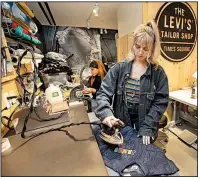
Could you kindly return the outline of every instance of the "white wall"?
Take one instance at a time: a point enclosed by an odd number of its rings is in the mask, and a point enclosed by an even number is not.
[[[136,27],[142,23],[143,16],[142,7],[142,2],[124,2],[126,3],[122,3],[118,8],[117,15],[118,27],[118,31],[119,37],[123,36],[132,32]]]

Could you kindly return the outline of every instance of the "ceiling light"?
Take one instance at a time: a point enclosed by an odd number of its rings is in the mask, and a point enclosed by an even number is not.
[[[103,34],[103,29],[100,29],[100,34]]]
[[[105,28],[104,30],[105,34],[107,34],[107,30]]]
[[[98,16],[100,8],[99,9],[98,3],[96,3],[93,9],[93,14],[94,12],[95,16]]]

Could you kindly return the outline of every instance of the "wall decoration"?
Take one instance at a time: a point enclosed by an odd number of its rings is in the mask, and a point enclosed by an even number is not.
[[[160,9],[157,14],[155,19],[156,19],[157,24],[160,31],[161,45],[161,53],[164,58],[171,61],[176,62],[182,61],[189,57],[193,50],[195,46],[197,33],[197,23],[195,15],[192,9],[188,3],[182,2],[168,2],[170,3],[165,3]]]
[[[89,60],[93,58],[96,59],[104,59],[105,62],[112,63],[117,61],[116,59],[117,53],[115,37],[117,30],[106,30],[106,33],[100,35],[100,29],[96,29],[90,28],[91,29],[74,27],[51,26],[43,26],[44,44],[44,49],[45,53],[52,51],[60,53],[67,56],[74,54],[72,58],[69,59],[68,64],[74,72],[79,72],[82,67],[86,64],[88,64]]]

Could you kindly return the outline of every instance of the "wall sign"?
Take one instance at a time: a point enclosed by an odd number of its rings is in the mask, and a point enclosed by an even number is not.
[[[176,2],[168,2],[170,3],[166,3],[161,7],[156,16],[156,21],[160,32],[161,48],[161,52],[162,56],[168,60],[176,62],[182,61],[189,57],[189,56],[192,52],[195,46],[197,33],[197,27],[195,15],[192,9],[188,3]]]

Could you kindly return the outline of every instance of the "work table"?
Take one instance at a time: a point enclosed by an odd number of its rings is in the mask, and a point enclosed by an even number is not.
[[[25,144],[9,155],[2,157],[2,176],[108,176],[104,163],[95,138],[90,125],[82,125],[78,126],[74,126],[65,128],[69,133],[67,136],[66,133],[57,131],[48,133],[37,137],[29,141]],[[80,122],[85,121],[89,122],[88,116],[82,102],[70,108],[70,122],[66,122],[64,123],[38,129],[31,131],[32,132],[40,131],[45,129],[57,127],[68,124],[72,122]],[[13,150],[23,143],[28,139],[21,138],[20,134],[8,137],[10,142]]]

